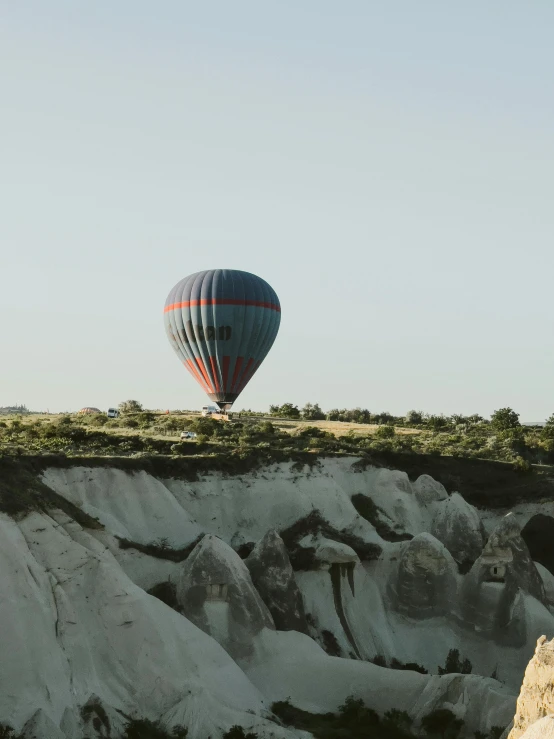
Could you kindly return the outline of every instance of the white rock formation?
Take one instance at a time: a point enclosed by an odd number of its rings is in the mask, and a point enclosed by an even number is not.
[[[473,563],[481,553],[484,543],[483,528],[477,511],[470,505],[458,493],[454,493],[436,505],[434,516],[431,526],[430,533],[442,542],[459,564]]]
[[[422,533],[403,545],[396,575],[391,574],[390,587],[395,606],[397,610],[413,618],[428,618],[452,613],[455,607],[457,583],[457,568],[453,558],[445,546],[430,534]]]
[[[261,736],[289,737],[294,734],[271,723],[268,711],[272,701],[290,697],[293,703],[313,711],[334,711],[349,694],[358,696],[381,712],[388,707],[406,709],[416,721],[439,706],[448,706],[464,719],[469,732],[507,724],[515,709],[514,685],[518,688],[531,641],[541,633],[554,633],[554,617],[536,598],[548,603],[540,577],[511,521],[503,521],[484,551],[479,514],[456,494],[448,496],[443,486],[425,475],[412,484],[404,472],[372,468],[353,470],[352,459],[331,459],[302,472],[284,463],[237,477],[209,474],[193,482],[100,468],[49,469],[42,478],[52,488],[104,524],[103,531],[86,531],[59,512],[34,513],[18,522],[0,517],[0,571],[5,588],[0,603],[0,720],[39,739],[96,739],[94,724],[109,722],[113,739],[121,732],[124,714],[162,720],[168,726],[187,725],[192,739],[219,738],[233,723],[252,728]],[[317,553],[312,569],[292,573],[277,534],[315,513],[341,536],[337,542],[326,528],[300,542]],[[435,673],[453,647],[472,663],[474,674],[440,676],[379,668],[365,661],[377,657],[418,663]],[[270,612],[285,614],[275,604],[293,592],[296,581],[312,638],[294,631],[275,632]],[[384,542],[351,503],[354,494],[369,497],[395,532],[413,534],[411,542]],[[119,547],[119,537],[145,546],[157,542],[178,550],[204,537],[183,562]],[[168,579],[178,585],[179,614],[143,591]],[[513,573],[514,590],[477,574],[495,566]],[[252,575],[232,548],[256,543]],[[513,642],[498,640],[498,613],[509,614],[505,624],[520,636]],[[471,574],[459,575],[450,553],[461,563],[478,557]],[[478,612],[473,620],[462,615],[471,587]],[[378,562],[362,554],[358,542],[382,548]],[[263,576],[263,561],[270,554],[280,563]],[[487,678],[494,672],[509,688]],[[329,657],[318,644],[342,657]],[[301,612],[296,591],[295,616]]]
[[[276,628],[287,631],[292,630],[307,633],[307,625],[302,597],[283,541],[276,531],[270,529],[266,534],[256,545],[245,561],[251,576],[254,585],[272,615]]]
[[[206,535],[195,548],[184,564],[177,585],[177,600],[184,614],[201,629],[215,638],[233,656],[248,654],[251,650],[252,638],[264,627],[275,628],[270,612],[253,585],[248,568],[236,553],[222,540],[212,535]]]
[[[530,555],[527,547],[521,535],[521,527],[515,516],[508,514],[500,521],[487,542],[487,549],[493,552],[510,550],[511,558],[507,563],[506,568],[507,577],[513,578],[519,587],[542,602],[546,601],[542,580]]]
[[[40,739],[53,739],[53,726],[71,731],[67,739],[77,739],[82,735],[73,733],[77,725],[82,731],[81,710],[94,695],[107,716],[131,715],[156,719],[178,709],[190,692],[204,697],[203,721],[195,736],[206,737],[217,727],[219,732],[235,723],[266,725],[264,700],[233,661],[216,642],[183,617],[149,595],[129,580],[112,556],[96,540],[63,514],[55,514],[57,518],[34,512],[18,523],[0,514],[0,574],[4,588],[0,599],[1,647],[0,672],[0,720],[20,731],[25,726]]]
[[[323,566],[340,563],[354,563],[359,562],[359,557],[351,547],[346,544],[332,540],[319,534],[308,535],[299,541],[299,546],[308,549],[314,549],[315,560]]]
[[[417,723],[426,715],[440,706],[454,706],[457,714],[465,723],[468,734],[475,731],[488,732],[493,725],[508,725],[513,713],[514,700],[510,692],[493,680],[471,675],[426,676],[415,672],[390,670],[362,661],[329,657],[309,638],[296,632],[274,632],[264,629],[254,641],[255,653],[246,660],[239,661],[247,675],[269,701],[285,700],[292,695],[294,704],[305,710],[316,712],[335,710],[351,695],[361,699],[381,714],[393,708],[407,711]]]
[[[81,508],[90,515],[100,520],[112,534],[142,544],[148,544],[163,540],[175,548],[187,546],[202,533],[202,529],[192,521],[188,512],[176,500],[163,483],[145,472],[126,472],[118,469],[73,467],[47,470],[42,477],[45,484]]]
[[[413,483],[413,490],[421,506],[427,506],[431,504],[448,498],[448,494],[444,486],[439,482],[435,480],[429,475],[423,474]]]

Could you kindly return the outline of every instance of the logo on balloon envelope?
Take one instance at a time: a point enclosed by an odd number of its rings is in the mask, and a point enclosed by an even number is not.
[[[228,325],[215,326],[211,325],[203,326],[199,324],[193,324],[190,319],[186,324],[186,327],[177,331],[177,332],[184,343],[200,343],[212,340],[225,341],[231,340],[232,332],[232,328]]]

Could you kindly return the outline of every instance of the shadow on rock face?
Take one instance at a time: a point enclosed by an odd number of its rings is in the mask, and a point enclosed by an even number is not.
[[[521,532],[521,535],[527,546],[531,557],[535,561],[540,563],[554,575],[554,518],[550,516],[542,514],[536,514],[527,523]]]
[[[543,603],[547,603],[542,581],[520,532],[520,528],[515,517],[510,514],[502,519],[489,538],[481,555],[476,561],[464,580],[460,595],[460,612],[463,620],[485,636],[492,639],[498,644],[515,647],[522,647],[527,641],[525,613],[525,592]]]
[[[481,520],[476,510],[457,493],[453,493],[449,498],[438,502],[431,527],[431,532],[448,550],[459,565],[467,567],[475,561],[482,551],[484,540]]]
[[[296,582],[293,570],[283,541],[276,531],[270,529],[256,545],[245,561],[255,586],[273,617],[276,628],[285,631],[292,630],[308,633],[308,628],[301,594]]]
[[[244,563],[232,548],[213,535],[206,535],[195,548],[184,564],[177,585],[177,600],[185,616],[216,640],[234,657],[245,656],[250,653],[252,638],[264,628],[275,628],[271,614],[253,585],[249,571]]]

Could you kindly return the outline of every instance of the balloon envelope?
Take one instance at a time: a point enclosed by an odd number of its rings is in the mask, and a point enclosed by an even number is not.
[[[167,335],[181,361],[212,400],[222,407],[228,407],[233,403],[257,370],[273,344],[280,325],[281,309],[277,295],[267,282],[253,274],[237,270],[217,269],[195,273],[181,280],[169,293],[164,310],[164,319]]]

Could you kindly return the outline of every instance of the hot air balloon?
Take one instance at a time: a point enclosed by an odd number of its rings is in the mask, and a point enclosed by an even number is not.
[[[279,300],[274,290],[267,282],[253,274],[238,270],[217,269],[199,272],[186,277],[176,284],[169,294],[164,308],[164,319],[167,335],[178,357],[209,397],[223,410],[228,410],[257,370],[273,344],[279,329],[281,313]]]

